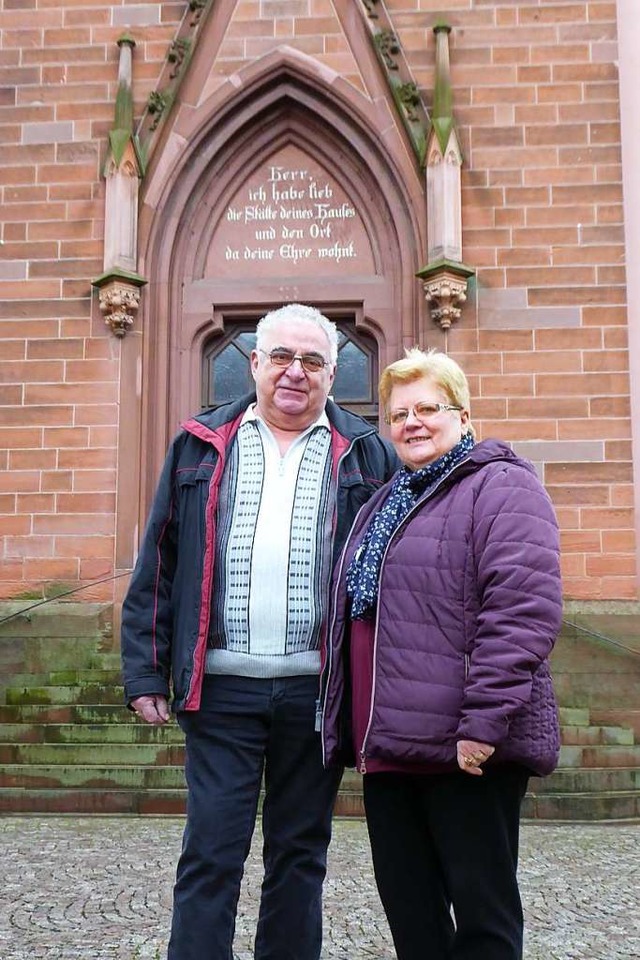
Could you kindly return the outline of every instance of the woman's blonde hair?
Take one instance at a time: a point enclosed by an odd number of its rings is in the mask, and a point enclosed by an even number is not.
[[[463,407],[466,411],[470,411],[470,397],[468,381],[462,369],[451,357],[434,349],[424,351],[416,347],[405,350],[405,357],[388,365],[382,373],[379,383],[379,398],[384,410],[388,410],[389,399],[394,386],[403,383],[409,383],[429,376],[443,390],[451,404]],[[467,431],[475,437],[475,430],[469,419],[466,424]]]

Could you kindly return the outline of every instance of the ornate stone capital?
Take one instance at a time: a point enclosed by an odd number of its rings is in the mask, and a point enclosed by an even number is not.
[[[461,314],[461,306],[466,301],[468,280],[476,272],[462,264],[449,262],[444,260],[429,265],[420,271],[416,275],[422,282],[425,298],[429,306],[432,319],[444,330],[449,329],[453,323],[459,319]]]
[[[100,310],[104,316],[105,323],[116,337],[122,338],[133,325],[141,302],[141,288],[146,282],[143,278],[133,274],[129,276],[112,273],[103,275],[92,283],[98,289]]]

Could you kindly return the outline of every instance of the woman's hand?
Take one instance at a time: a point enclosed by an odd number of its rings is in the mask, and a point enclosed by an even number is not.
[[[495,751],[494,747],[487,744],[474,741],[463,740],[457,742],[457,759],[460,769],[469,774],[480,776],[484,773],[481,768],[481,764],[487,760]]]

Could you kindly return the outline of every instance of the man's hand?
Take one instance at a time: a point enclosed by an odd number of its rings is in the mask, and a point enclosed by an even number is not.
[[[148,695],[139,697],[132,700],[130,705],[138,716],[148,723],[154,725],[160,725],[165,723],[169,720],[170,714],[167,700],[164,696],[158,695]]]
[[[469,774],[478,776],[482,775],[481,764],[489,758],[496,751],[493,746],[483,743],[465,740],[457,742],[457,759],[460,769]]]

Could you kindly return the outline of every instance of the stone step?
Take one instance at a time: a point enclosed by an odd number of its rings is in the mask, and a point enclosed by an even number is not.
[[[123,700],[118,704],[77,704],[69,703],[61,705],[51,704],[0,704],[0,723],[28,724],[69,723],[83,724],[104,723],[108,724],[121,722],[125,725],[134,721],[131,712],[126,709]]]
[[[155,766],[151,765],[103,764],[25,764],[18,763],[0,765],[0,787],[18,787],[28,789],[38,788],[57,789],[71,789],[75,788],[109,790],[175,789],[184,787],[184,776],[182,766],[176,765]]]
[[[584,768],[601,767],[640,767],[640,744],[629,745],[604,745],[567,745],[561,747],[559,763],[561,767],[580,767]]]
[[[544,778],[532,777],[529,782],[529,792],[534,795],[550,794],[587,793],[629,791],[640,791],[640,770],[629,767],[621,768],[605,767],[585,769],[559,767],[549,776]]]
[[[91,744],[156,743],[160,744],[175,743],[183,744],[184,736],[177,724],[172,723],[162,726],[152,726],[133,719],[129,720],[125,717],[121,723],[92,722],[78,723],[71,722],[55,723],[0,723],[0,744],[36,743],[67,744]]]
[[[58,705],[82,703],[87,704],[115,704],[124,702],[124,692],[122,687],[106,686],[99,683],[88,683],[77,686],[69,686],[53,685],[10,687],[6,689],[6,704],[45,704]]]
[[[634,731],[631,727],[600,725],[561,725],[561,739],[563,745],[633,745],[635,741]]]
[[[587,708],[567,707],[560,706],[558,709],[560,726],[573,726],[571,727],[588,726],[591,722],[590,713]]]
[[[633,729],[636,741],[640,743],[640,709],[633,709],[613,707],[594,708],[590,713],[591,717],[591,722],[597,724],[606,724],[626,726]]]
[[[576,822],[583,821],[603,821],[609,823],[619,821],[636,821],[640,819],[640,792],[636,791],[618,791],[594,793],[562,793],[539,796],[526,795],[521,811],[523,818],[532,820]]]
[[[108,789],[40,788],[0,787],[0,813],[27,814],[124,815],[150,815],[183,816],[186,809],[186,792],[185,788],[128,790]]]
[[[82,647],[84,641],[98,637],[105,638],[112,635],[112,605],[108,603],[100,603],[94,602],[80,603],[51,600],[45,603],[34,607],[34,601],[0,601],[0,639],[13,639],[21,641],[33,639],[47,643],[56,638],[69,638],[76,647]]]
[[[99,667],[66,668],[39,673],[28,673],[12,675],[6,689],[7,693],[13,690],[23,691],[30,688],[60,687],[60,686],[76,688],[88,684],[98,684],[112,689],[115,698],[116,691],[122,689],[122,677],[119,665],[109,668],[103,665]]]
[[[184,762],[184,747],[179,743],[40,743],[27,742],[14,744],[10,743],[0,743],[0,765],[22,765],[27,772],[34,766],[44,765],[69,767],[70,765],[81,767],[87,764],[109,766],[121,766],[136,765],[142,767],[182,766]]]

